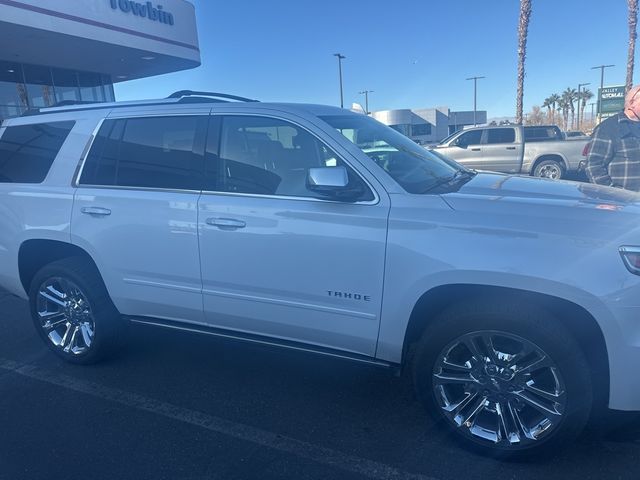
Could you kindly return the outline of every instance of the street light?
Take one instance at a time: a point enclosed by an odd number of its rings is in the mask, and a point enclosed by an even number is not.
[[[363,90],[365,91],[360,91],[359,94],[364,95],[365,95],[365,114],[368,115],[370,114],[369,109],[369,101],[368,99],[369,93],[373,93],[375,91],[369,90]]]
[[[581,122],[580,115],[580,106],[581,100],[582,100],[580,95],[581,87],[586,86],[591,84],[589,83],[580,83],[582,84],[578,84],[577,95],[578,102],[577,123],[576,130],[580,130],[580,120]]]
[[[336,56],[338,60],[339,72],[340,95],[340,107],[344,109],[343,92],[342,68],[342,60],[346,58],[346,56],[345,56],[340,53],[335,53],[334,56]]]
[[[474,82],[474,126],[477,126],[476,116],[477,108],[477,80],[487,78],[483,76],[475,76],[473,77],[468,78],[465,80],[473,80]]]
[[[601,76],[600,89],[598,93],[598,114],[601,118],[601,96],[604,83],[604,71],[607,67],[608,68],[616,66],[612,64],[610,65],[601,65],[592,67],[591,69],[600,69],[601,71]]]

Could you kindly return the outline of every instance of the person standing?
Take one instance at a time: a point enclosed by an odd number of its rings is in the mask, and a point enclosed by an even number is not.
[[[621,188],[633,191],[640,192],[640,85],[636,85],[625,95],[625,104],[623,112],[617,114],[603,121],[594,132],[587,158],[586,172],[591,182],[597,184]]]

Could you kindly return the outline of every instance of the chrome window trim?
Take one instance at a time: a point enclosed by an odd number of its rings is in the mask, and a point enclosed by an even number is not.
[[[281,195],[253,194],[249,193],[227,192],[222,192],[206,190],[202,190],[202,195],[213,196],[224,196],[241,197],[260,198],[282,200],[286,200],[305,201],[326,203],[360,205],[375,205],[379,203],[379,198],[374,190],[374,199],[369,201],[363,201],[353,202],[325,199],[314,197],[287,196]]]
[[[98,133],[107,118],[103,117],[98,123],[86,144],[82,154],[76,167],[76,171],[72,179],[71,186],[75,188],[79,188],[79,180],[82,174],[86,160],[91,149],[94,143]]]
[[[103,190],[138,191],[156,192],[173,193],[185,193],[200,194],[202,190],[174,189],[163,188],[147,187],[125,186],[112,186],[98,185],[80,184],[76,188],[96,189]]]
[[[97,185],[81,184],[79,181],[85,166],[88,155],[92,148],[98,133],[105,121],[110,120],[143,119],[151,117],[195,116],[204,116],[211,117],[210,112],[203,113],[187,113],[169,114],[165,113],[156,115],[145,115],[137,114],[129,116],[121,116],[112,117],[108,115],[102,118],[93,132],[84,150],[72,182],[72,187],[77,188],[81,188],[85,187],[89,188],[110,189],[148,190],[155,191],[188,192],[200,192],[200,190],[172,189],[166,189],[150,187],[125,186],[119,185]]]
[[[315,197],[293,196],[258,194],[235,192],[223,192],[203,189],[202,194],[211,195],[242,196],[259,198],[280,199],[303,201],[311,201],[329,203],[345,204],[364,205],[377,205],[380,201],[380,197],[377,191],[365,177],[348,161],[331,147],[322,139],[318,135],[311,131],[306,127],[291,119],[277,114],[261,113],[237,112],[230,113],[216,112],[214,108],[211,114],[211,117],[245,116],[271,118],[282,120],[302,129],[311,135],[322,144],[331,149],[365,184],[373,194],[374,198],[368,201],[349,202],[343,201],[324,199]]]

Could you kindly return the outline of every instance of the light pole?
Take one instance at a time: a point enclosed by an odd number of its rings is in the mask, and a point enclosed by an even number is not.
[[[477,80],[487,78],[483,76],[475,76],[473,77],[468,78],[465,80],[473,80],[474,82],[474,126],[477,126],[476,116],[477,108]]]
[[[612,64],[610,65],[606,65],[602,64],[604,65],[595,66],[590,69],[600,69],[601,71],[601,76],[600,89],[598,93],[598,114],[601,118],[601,96],[604,83],[604,71],[607,67],[608,68],[616,66]]]
[[[365,95],[365,114],[368,115],[370,114],[369,109],[369,101],[368,99],[369,93],[373,93],[375,91],[369,90],[363,90],[365,91],[360,91],[359,94],[364,95]]]
[[[580,93],[581,91],[581,87],[590,85],[590,83],[582,83],[578,85],[577,93],[578,105],[577,126],[576,130],[580,130],[580,120],[581,122],[580,115],[580,111],[581,97]]]
[[[591,116],[590,118],[593,125],[594,122],[594,107],[596,103],[595,102],[591,102],[590,104],[591,108]]]
[[[338,60],[339,72],[340,95],[340,107],[344,109],[343,94],[343,90],[342,69],[342,60],[346,58],[346,56],[345,56],[340,53],[335,53],[334,56],[336,56]]]

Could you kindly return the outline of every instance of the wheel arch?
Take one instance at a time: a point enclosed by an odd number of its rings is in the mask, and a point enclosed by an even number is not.
[[[47,264],[66,258],[75,257],[80,257],[87,261],[99,274],[99,270],[91,255],[79,246],[66,242],[56,240],[44,239],[30,239],[24,241],[20,246],[18,254],[18,266],[21,284],[28,295],[32,280],[38,271]]]
[[[568,300],[547,294],[499,286],[489,286],[469,284],[449,284],[435,287],[423,294],[413,307],[405,334],[402,353],[402,365],[407,367],[410,363],[414,348],[423,333],[438,315],[461,299],[472,301],[476,299],[494,299],[498,301],[508,300],[532,304],[543,308],[558,318],[576,340],[585,355],[589,364],[594,390],[594,407],[600,410],[607,408],[610,389],[609,357],[603,332],[594,317],[583,307]]]

